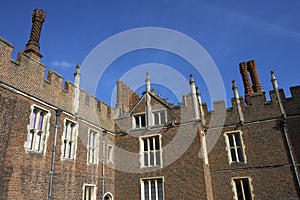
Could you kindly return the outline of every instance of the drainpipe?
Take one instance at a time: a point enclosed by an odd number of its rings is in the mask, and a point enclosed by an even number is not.
[[[280,109],[283,119],[281,123],[281,127],[283,131],[286,143],[286,144],[288,147],[289,157],[291,158],[293,169],[297,183],[298,191],[298,195],[300,192],[300,180],[298,172],[297,165],[296,165],[292,150],[292,145],[291,147],[287,131],[286,114],[284,109],[283,104],[280,97],[279,92],[277,80],[275,76],[273,71],[271,71],[271,80],[275,93]]]
[[[50,176],[49,191],[47,200],[51,200],[52,198],[52,189],[53,181],[54,167],[55,161],[56,145],[57,137],[58,127],[58,123],[60,116],[62,112],[62,110],[58,109],[56,111],[56,115],[55,130],[53,146],[52,151],[52,159],[50,173],[49,171]]]
[[[105,153],[104,155],[105,147],[105,139],[107,131],[108,130],[103,130],[102,135],[102,188],[101,197],[102,195],[101,199],[104,199],[105,189],[105,172],[104,165],[105,167],[104,163],[105,161],[104,157]]]

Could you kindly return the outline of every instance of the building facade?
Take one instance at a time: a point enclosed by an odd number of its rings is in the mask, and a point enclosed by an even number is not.
[[[233,93],[232,106],[227,109],[224,101],[213,102],[213,110],[209,111],[206,104],[202,102],[195,80],[190,75],[190,94],[182,94],[182,103],[173,105],[159,95],[151,88],[150,75],[146,74],[145,91],[141,97],[121,81],[117,81],[117,101],[114,109],[80,88],[80,66],[77,66],[74,75],[74,82],[63,82],[63,77],[51,70],[45,80],[46,67],[40,62],[41,58],[39,40],[46,12],[37,9],[33,12],[30,38],[23,51],[19,52],[16,60],[12,59],[13,45],[0,37],[0,182],[0,199],[78,199],[89,200],[104,199],[108,200],[151,199],[159,200],[188,199],[236,199],[240,200],[259,199],[299,199],[300,195],[299,180],[300,144],[300,86],[290,88],[292,97],[285,97],[283,90],[279,89],[274,73],[270,73],[274,90],[269,92],[270,101],[266,101],[266,93],[261,86],[254,60],[240,63],[240,70],[246,95],[240,97],[235,83],[232,84]]]

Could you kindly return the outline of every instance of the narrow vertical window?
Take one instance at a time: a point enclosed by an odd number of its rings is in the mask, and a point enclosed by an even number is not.
[[[27,152],[33,152],[40,153],[44,152],[45,143],[46,139],[48,125],[48,121],[50,114],[48,111],[39,108],[35,106],[33,106],[33,107],[30,119],[29,130],[27,137],[26,146]]]
[[[142,200],[162,200],[164,199],[163,190],[163,180],[162,178],[159,178],[155,179],[146,179],[142,180],[141,184]]]
[[[68,120],[65,120],[65,125],[63,137],[63,144],[62,157],[65,159],[74,159],[75,154],[76,136],[76,125],[75,123]]]
[[[84,185],[83,198],[85,200],[96,200],[96,186],[94,185]]]
[[[141,155],[142,167],[146,167],[159,166],[161,165],[161,154],[160,139],[159,135],[155,135],[157,136],[146,137],[142,138],[141,141]]]
[[[240,200],[252,200],[251,190],[250,187],[250,183],[248,178],[236,178],[238,179],[233,179],[234,184],[235,198],[235,199]]]
[[[228,154],[230,162],[231,163],[242,163],[246,161],[245,157],[243,144],[242,141],[241,132],[228,132],[230,133],[226,133],[226,139]]]
[[[88,164],[96,164],[98,163],[99,149],[99,133],[95,131],[91,130],[89,130],[88,137],[88,146],[87,144],[88,150]]]
[[[107,162],[109,163],[113,163],[113,146],[112,145],[108,145],[107,148]]]

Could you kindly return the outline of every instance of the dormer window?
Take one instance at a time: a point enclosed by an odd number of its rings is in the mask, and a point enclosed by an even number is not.
[[[146,127],[146,121],[145,114],[141,114],[137,115],[134,115],[133,118],[133,128],[141,128]]]
[[[158,111],[153,111],[152,115],[153,117],[153,124],[156,125],[162,125],[166,123],[166,117],[165,110],[162,110]]]

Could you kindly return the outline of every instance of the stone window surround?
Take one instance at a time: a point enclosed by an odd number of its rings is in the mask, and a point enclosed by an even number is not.
[[[90,129],[88,129],[88,133],[87,148],[86,146],[87,150],[87,164],[90,165],[98,165],[99,161],[100,147],[100,136],[99,132],[93,129],[88,128]],[[96,139],[97,143],[96,144],[94,143],[95,146],[92,148],[96,149],[96,154],[94,151],[94,155],[98,156],[97,157],[95,161],[94,159],[93,162],[90,162],[90,155],[91,157],[90,153],[91,149],[90,144],[90,135],[93,131],[94,136],[97,136],[93,138]]]
[[[251,191],[249,191],[251,195],[251,200],[254,199],[253,187],[252,182],[252,178],[248,177],[244,177],[245,176],[241,177],[233,177],[231,178],[231,182],[233,194],[233,198],[234,200],[238,200],[236,187],[235,182],[235,180],[247,180],[249,185],[249,190]]]
[[[152,124],[153,126],[157,126],[164,125],[167,121],[167,114],[166,109],[162,108],[163,109],[152,110],[151,117],[152,115]],[[155,124],[155,118],[154,114],[157,113],[158,113],[159,119],[158,117],[159,123],[157,124]],[[163,124],[161,121],[161,114],[163,111],[164,115],[165,118]]]
[[[160,177],[152,177],[140,178],[141,192],[141,200],[145,200],[144,193],[144,182],[150,180],[155,180],[153,181],[161,179],[162,181],[162,186],[163,200],[165,199],[164,196],[165,196],[164,187],[164,177],[162,176],[158,176]],[[157,190],[157,183],[156,185],[156,192]],[[150,190],[149,191],[151,194]]]
[[[245,152],[245,146],[243,140],[243,136],[242,138],[243,132],[240,130],[237,130],[233,131],[228,131],[224,133],[225,140],[226,146],[227,155],[230,166],[231,164],[242,163],[244,164],[247,163],[247,158]],[[244,161],[232,161],[231,151],[229,150],[231,150],[228,137],[228,134],[232,134],[235,133],[239,133],[240,139],[241,144],[242,154]]]
[[[24,144],[25,152],[28,153],[32,153],[41,154],[44,156],[46,152],[47,142],[47,140],[49,136],[50,131],[49,130],[50,126],[50,122],[51,112],[48,110],[35,104],[32,104],[30,107],[31,112],[29,116],[29,123],[27,126],[27,135],[26,140]],[[42,138],[43,138],[41,142],[42,147],[40,151],[36,151],[34,150],[28,149],[28,140],[29,134],[31,130],[31,124],[33,113],[33,111],[36,109],[42,111],[46,113],[48,113],[44,116],[43,129],[44,131],[41,137]],[[32,142],[35,143],[34,140],[35,140],[34,138]],[[35,136],[34,137],[35,139]]]
[[[111,163],[112,165],[114,158],[114,157],[113,154],[114,156],[113,149],[113,145],[109,144],[107,144],[107,163]]]
[[[76,156],[77,145],[78,129],[78,123],[70,119],[66,118],[64,120],[64,129],[61,138],[61,160],[66,161],[68,161],[75,162]],[[75,125],[74,126],[72,137],[71,155],[71,156],[69,159],[68,157],[64,157],[64,141],[66,140],[65,136],[66,128],[67,121],[68,122]]]
[[[140,112],[142,113],[136,113],[132,115],[132,129],[141,129],[146,128],[147,125],[146,114],[145,112]],[[139,127],[136,127],[136,117],[139,117],[139,125],[140,123]],[[144,121],[145,126],[142,126],[142,121],[141,116],[144,116],[145,122]]]
[[[87,199],[85,197],[85,191],[87,187],[92,187],[92,191],[93,189],[92,193],[91,200],[96,200],[97,194],[97,188],[95,184],[88,184],[84,183],[83,188],[82,186],[83,192],[82,198],[83,200]]]
[[[140,136],[139,139],[140,149],[139,153],[140,157],[140,166],[141,170],[143,168],[155,167],[159,167],[161,168],[163,167],[162,150],[162,135],[160,134],[151,134],[153,135],[148,135]],[[144,155],[144,144],[143,139],[148,138],[152,138],[156,137],[157,135],[159,139],[159,149],[155,151],[155,149],[153,146],[154,150],[154,160],[156,163],[156,151],[159,151],[160,155],[159,165],[157,165],[149,166],[151,165],[145,166]],[[150,159],[148,159],[148,162],[150,162]],[[149,151],[149,146],[148,148],[148,153]],[[154,144],[155,146],[155,143]]]

